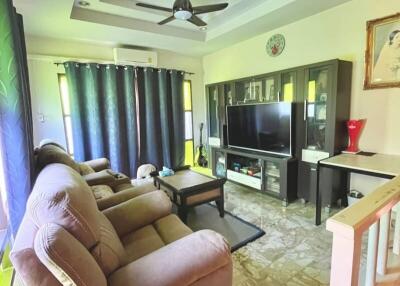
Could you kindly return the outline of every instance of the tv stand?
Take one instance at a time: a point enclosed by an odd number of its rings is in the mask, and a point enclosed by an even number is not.
[[[214,176],[219,177],[223,177],[240,184],[245,185],[261,193],[270,195],[282,200],[284,207],[297,198],[297,159],[281,155],[277,155],[254,151],[228,147],[212,147],[212,171]]]

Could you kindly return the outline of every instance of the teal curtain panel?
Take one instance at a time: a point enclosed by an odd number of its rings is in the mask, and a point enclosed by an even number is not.
[[[25,211],[27,199],[30,193],[34,177],[33,170],[33,144],[32,121],[26,53],[23,29],[22,17],[16,13],[11,1],[7,0],[2,0],[0,3],[0,141],[1,155],[5,178],[5,184],[7,195],[7,203],[11,230],[13,234],[16,234]]]
[[[132,177],[136,177],[136,171],[139,164],[150,163],[160,168],[164,165],[170,167],[182,166],[184,159],[184,124],[183,89],[183,72],[152,69],[147,69],[130,66],[126,66],[91,64],[85,64],[74,62],[66,62],[65,66],[70,98],[75,160],[82,161],[102,157],[109,158],[113,169],[128,174]]]

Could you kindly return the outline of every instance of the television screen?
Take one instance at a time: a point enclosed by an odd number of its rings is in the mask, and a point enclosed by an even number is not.
[[[241,105],[227,107],[228,143],[229,146],[286,155],[291,155],[291,127],[292,103],[269,103],[267,104]]]

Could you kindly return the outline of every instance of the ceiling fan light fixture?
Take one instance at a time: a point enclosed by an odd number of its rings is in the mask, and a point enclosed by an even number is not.
[[[90,4],[88,1],[78,1],[78,5],[83,7],[87,7],[91,5]]]
[[[193,14],[189,11],[185,10],[175,10],[174,12],[174,16],[176,19],[183,20],[187,20],[191,18]]]

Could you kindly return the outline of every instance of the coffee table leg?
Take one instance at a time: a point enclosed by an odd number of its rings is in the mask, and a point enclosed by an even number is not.
[[[187,222],[187,208],[184,206],[178,206],[178,215],[181,220],[185,223]]]
[[[224,197],[223,186],[221,189],[221,194],[220,198],[215,201],[219,211],[220,217],[224,217],[225,212],[224,209]]]

